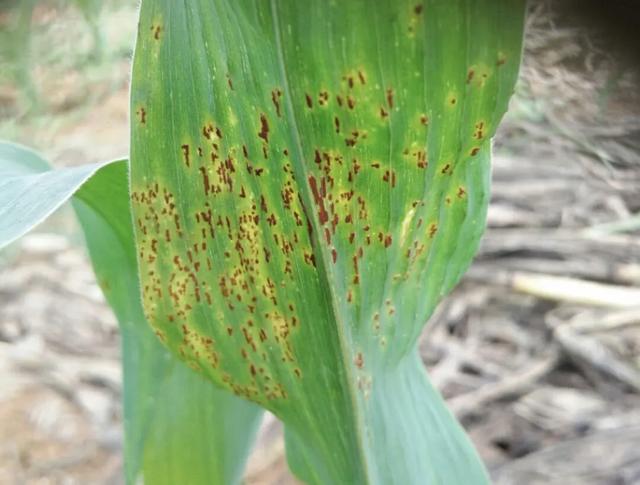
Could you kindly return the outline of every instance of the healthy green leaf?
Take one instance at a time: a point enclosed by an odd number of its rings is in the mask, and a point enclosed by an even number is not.
[[[106,165],[103,163],[50,171],[48,165],[34,152],[21,146],[8,143],[0,143],[0,249],[26,233],[30,229],[44,220],[74,194],[77,189],[100,169]]]
[[[416,339],[438,301],[454,286],[470,263],[484,227],[489,193],[490,142],[512,93],[520,59],[524,0],[346,0],[243,0],[143,0],[132,78],[132,198],[144,307],[148,320],[169,348],[212,381],[273,411],[286,425],[288,458],[293,471],[306,482],[322,484],[485,484],[487,473],[465,435],[426,378],[416,351]]]
[[[125,463],[127,482],[133,484],[140,475],[149,484],[167,484],[184,483],[184,477],[188,475],[190,484],[229,484],[238,483],[261,414],[256,407],[215,388],[172,356],[160,345],[145,321],[140,302],[134,241],[130,215],[127,182],[127,164],[126,160],[64,170],[64,176],[49,167],[37,154],[17,145],[0,144],[2,181],[11,180],[7,187],[24,186],[13,195],[0,190],[0,210],[5,210],[2,222],[7,225],[20,214],[4,209],[11,203],[26,210],[20,224],[24,233],[77,190],[73,203],[84,231],[91,258],[100,284],[119,321],[122,337],[125,431]]]

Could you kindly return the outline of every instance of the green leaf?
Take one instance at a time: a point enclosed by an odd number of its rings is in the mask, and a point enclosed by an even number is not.
[[[132,115],[131,192],[145,311],[149,321],[170,349],[213,382],[274,412],[285,422],[289,463],[296,474],[308,483],[363,484],[486,483],[486,472],[466,436],[426,377],[416,350],[416,340],[436,304],[454,286],[470,263],[484,228],[489,194],[490,139],[507,107],[518,72],[523,26],[524,0],[382,0],[378,1],[212,0],[143,0],[133,69],[131,109]]]
[[[21,221],[21,232],[25,232],[51,212],[75,192],[73,203],[84,231],[90,255],[100,284],[118,319],[121,328],[124,382],[125,462],[127,483],[135,483],[138,476],[142,476],[147,484],[184,483],[184,477],[189,477],[189,484],[227,484],[238,483],[260,416],[257,408],[215,388],[168,353],[158,342],[145,321],[140,302],[135,251],[130,215],[127,184],[127,162],[123,160],[93,166],[49,171],[48,164],[35,153],[16,145],[0,144],[2,182],[10,180],[15,192],[0,191],[0,209],[3,213],[2,223],[7,225],[20,214],[12,211],[18,206],[25,211]],[[2,235],[12,235],[17,231],[2,231]]]
[[[34,152],[21,146],[8,143],[0,143],[0,249],[23,235],[33,227],[43,221],[72,196],[74,192],[105,164],[94,164],[71,168],[50,171],[48,165]]]

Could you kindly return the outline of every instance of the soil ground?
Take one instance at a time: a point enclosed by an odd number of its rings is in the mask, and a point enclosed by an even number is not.
[[[423,334],[420,351],[433,379],[471,435],[497,484],[640,484],[640,264],[640,81],[632,53],[622,51],[601,24],[586,22],[571,11],[573,2],[536,1],[530,4],[524,63],[514,100],[495,142],[494,185],[487,232],[479,254],[461,285],[441,305]],[[82,247],[81,236],[69,212],[64,210],[0,255],[0,484],[122,484],[121,382],[117,325],[98,289]],[[50,0],[38,2],[31,21],[30,54],[25,72],[9,48],[0,59],[0,136],[40,149],[57,167],[118,157],[128,152],[128,68],[136,24],[135,1],[106,0],[98,17],[103,48],[96,48],[88,21],[70,2]],[[280,425],[273,417],[266,419],[247,471],[247,484],[295,484],[286,469]],[[0,43],[16,36],[17,2],[0,3]]]

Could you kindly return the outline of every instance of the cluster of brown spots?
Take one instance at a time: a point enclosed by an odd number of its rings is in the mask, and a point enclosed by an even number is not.
[[[377,312],[373,314],[372,321],[372,327],[375,334],[378,334],[381,328],[380,317],[379,313]]]
[[[421,169],[426,169],[428,165],[427,154],[426,150],[415,150],[411,155],[415,158],[417,167]],[[406,149],[403,154],[405,155],[409,155],[409,151],[410,150]]]
[[[413,265],[417,258],[425,252],[427,245],[417,240],[415,240],[410,248],[406,252],[406,256],[410,261],[409,266]],[[434,234],[435,236],[435,231]]]
[[[473,147],[470,152],[470,156],[474,156],[478,154],[480,150],[480,148],[478,147]]]
[[[159,40],[161,35],[162,30],[163,30],[161,25],[157,24],[159,25],[152,25],[150,31],[151,29],[153,37],[155,40]]]
[[[503,53],[499,53],[498,58],[495,65],[499,67],[502,66],[506,63],[507,59],[505,55]]]
[[[160,341],[164,344],[166,344],[167,340],[166,333],[158,329],[154,329],[154,333]]]
[[[473,134],[473,137],[478,140],[480,140],[484,138],[484,123],[483,121],[479,121],[479,122],[475,124],[475,130]]]
[[[215,341],[210,337],[202,335],[197,332],[183,323],[181,328],[183,339],[179,348],[179,352],[183,358],[194,363],[205,361],[209,363],[213,369],[217,369],[219,365],[220,359],[219,353],[214,348]]]
[[[418,4],[416,5],[415,5],[413,10],[416,15],[420,15],[422,13],[423,9],[423,5],[422,4]]]
[[[457,101],[457,98],[455,96],[451,96],[449,99],[449,104],[453,106],[456,105]]]
[[[222,132],[220,128],[215,126],[211,123],[203,125],[202,131],[202,135],[208,140],[213,141],[215,136],[220,141],[223,137]],[[213,145],[215,151],[217,151],[217,144]]]
[[[318,209],[318,218],[321,225],[323,225],[327,222],[329,218],[324,203],[324,198],[326,195],[326,180],[323,176],[321,188],[319,189],[316,179],[312,174],[308,178],[309,185],[311,189],[314,201]]]
[[[353,147],[357,144],[361,134],[358,130],[353,130],[349,136],[345,138],[345,143],[347,147]]]
[[[385,182],[390,183],[391,187],[395,189],[396,183],[396,175],[395,171],[391,170],[386,170],[383,175],[382,180]]]
[[[234,87],[232,79],[230,75],[231,74],[226,74],[227,84],[230,90],[234,90]]]
[[[295,94],[297,108],[305,111],[302,121],[323,128],[303,141],[304,158],[291,160],[279,134],[278,118],[284,116],[284,93],[277,87],[265,93],[266,105],[258,108],[247,138],[234,141],[245,125],[220,121],[227,137],[222,142],[222,132],[215,123],[205,124],[197,141],[187,137],[177,154],[192,171],[181,168],[198,183],[192,184],[207,200],[189,213],[169,212],[158,223],[162,194],[141,212],[145,236],[142,246],[146,258],[168,257],[167,264],[156,266],[166,284],[147,277],[145,295],[149,301],[164,297],[163,308],[170,307],[173,328],[190,322],[195,309],[222,323],[210,332],[212,341],[188,340],[194,346],[185,350],[206,368],[202,356],[213,343],[230,339],[236,344],[233,357],[216,360],[216,373],[236,394],[263,399],[286,397],[286,389],[268,374],[274,363],[284,362],[292,378],[301,378],[291,338],[302,323],[293,308],[287,311],[287,284],[313,272],[317,255],[308,240],[316,239],[328,260],[339,267],[334,272],[346,281],[344,297],[348,303],[359,302],[360,269],[368,271],[382,254],[405,254],[413,258],[424,253],[438,231],[438,220],[416,206],[431,199],[420,192],[430,185],[448,184],[431,173],[418,171],[428,168],[425,129],[430,121],[426,113],[438,119],[439,109],[405,106],[403,93],[374,77],[369,80],[362,70],[351,69],[337,86],[320,86]],[[388,223],[389,215],[369,198],[385,192],[385,184],[404,187],[396,208],[404,207],[418,198],[400,234],[397,225]],[[367,134],[388,133],[382,121],[406,109],[406,136],[392,146],[388,163],[385,147],[365,140]],[[397,318],[395,307],[389,301],[378,309],[385,323]],[[292,164],[310,162],[306,179],[296,180]],[[446,203],[465,197],[466,188],[453,186]],[[434,166],[435,173],[452,174],[454,160]],[[243,367],[239,376],[226,374],[224,367],[240,362]],[[364,370],[364,353],[358,352],[353,359],[356,368]],[[371,381],[361,372],[359,386],[364,391],[370,389]],[[481,69],[467,73],[468,82],[480,77]],[[269,189],[256,178],[267,172]],[[484,124],[475,127],[478,140],[484,136]],[[424,14],[422,3],[412,8],[416,16]],[[380,333],[380,317],[376,314],[374,328]],[[444,103],[457,104],[456,97],[445,97]],[[403,160],[399,163],[398,151],[406,148]],[[406,182],[409,199],[402,199]],[[152,185],[144,190],[162,191]],[[300,191],[308,191],[311,197],[305,198]],[[381,347],[387,342],[378,335]],[[410,15],[410,5],[402,15]],[[398,270],[393,268],[394,283]],[[227,75],[230,90],[234,87]]]
[[[320,106],[324,106],[328,104],[329,100],[329,93],[326,91],[321,91],[318,95],[318,103]]]
[[[385,302],[385,303],[387,310],[387,315],[390,317],[394,315],[395,313],[395,307],[392,303],[391,300],[387,299]]]
[[[195,168],[201,181],[201,192],[207,199],[200,208],[189,214],[189,240],[197,242],[182,249],[181,245],[168,245],[178,239],[184,240],[184,222],[175,210],[173,194],[153,183],[143,190],[132,194],[132,200],[141,216],[136,222],[143,235],[140,246],[140,257],[151,265],[161,254],[174,253],[168,260],[171,264],[157,268],[158,274],[149,271],[144,280],[145,307],[153,314],[158,300],[164,297],[171,310],[167,324],[185,326],[188,339],[181,349],[185,359],[195,368],[205,370],[208,361],[227,387],[237,394],[255,400],[286,398],[286,392],[282,384],[271,381],[262,362],[271,362],[279,351],[278,359],[291,366],[292,375],[301,379],[301,370],[292,366],[296,359],[289,340],[292,329],[300,325],[299,318],[293,310],[288,314],[280,310],[275,280],[264,273],[265,264],[274,269],[275,273],[292,279],[297,257],[315,266],[315,258],[306,237],[313,229],[304,207],[290,162],[282,159],[282,202],[271,208],[271,202],[262,195],[254,195],[255,190],[247,176],[259,176],[264,170],[250,156],[250,141],[233,147],[222,143],[222,130],[212,122],[202,126],[201,140],[194,144],[186,143],[180,146],[180,157],[187,168]],[[256,316],[263,310],[260,322],[270,322],[272,327],[263,327],[254,320],[247,320],[242,324],[223,324],[219,333],[196,340],[190,324],[193,309],[202,305],[209,307],[207,311],[242,313]],[[220,338],[241,339],[243,343],[240,356],[246,361],[248,382],[224,372],[216,355],[206,349]],[[256,138],[265,145],[271,141],[268,118],[262,113]],[[223,211],[211,200],[220,197],[237,197],[233,212]],[[323,176],[317,187],[318,195],[325,202],[334,181]],[[329,219],[329,204],[324,202],[328,237],[337,224],[337,214],[332,212]],[[282,233],[280,218],[286,216],[301,229]],[[281,102],[282,93],[276,89],[272,94],[276,113]],[[208,245],[216,240],[218,258],[209,254]],[[269,154],[281,153],[288,158],[288,150],[280,146],[270,150]],[[343,163],[323,152],[323,163]],[[210,287],[211,274],[220,276],[218,287]],[[338,251],[333,247],[332,258],[337,261]],[[219,312],[216,317],[224,320],[225,316]],[[278,276],[278,286],[285,282]]]
[[[355,86],[356,80],[362,85],[366,85],[366,78],[364,73],[362,70],[358,70],[355,74],[351,73],[347,74],[342,77],[342,80],[346,82],[348,88],[352,90]]]

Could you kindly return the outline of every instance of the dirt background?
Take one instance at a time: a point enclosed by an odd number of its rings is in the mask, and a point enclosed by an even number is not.
[[[585,2],[540,0],[529,5],[524,63],[513,102],[495,142],[494,185],[487,232],[480,253],[461,285],[443,302],[422,336],[421,351],[433,379],[471,435],[497,484],[640,484],[640,158],[640,61],[628,38],[638,32],[628,22],[608,23],[602,11],[589,17]],[[83,250],[81,235],[69,211],[64,209],[34,232],[0,253],[0,484],[122,484],[121,383],[117,324],[100,293]],[[113,158],[128,153],[128,80],[132,41],[137,26],[134,1],[110,0],[86,16],[71,2],[48,0],[37,1],[27,36],[21,30],[19,1],[0,0],[0,137],[39,148],[57,167]],[[286,469],[280,425],[268,416],[247,470],[247,484],[295,484]]]

